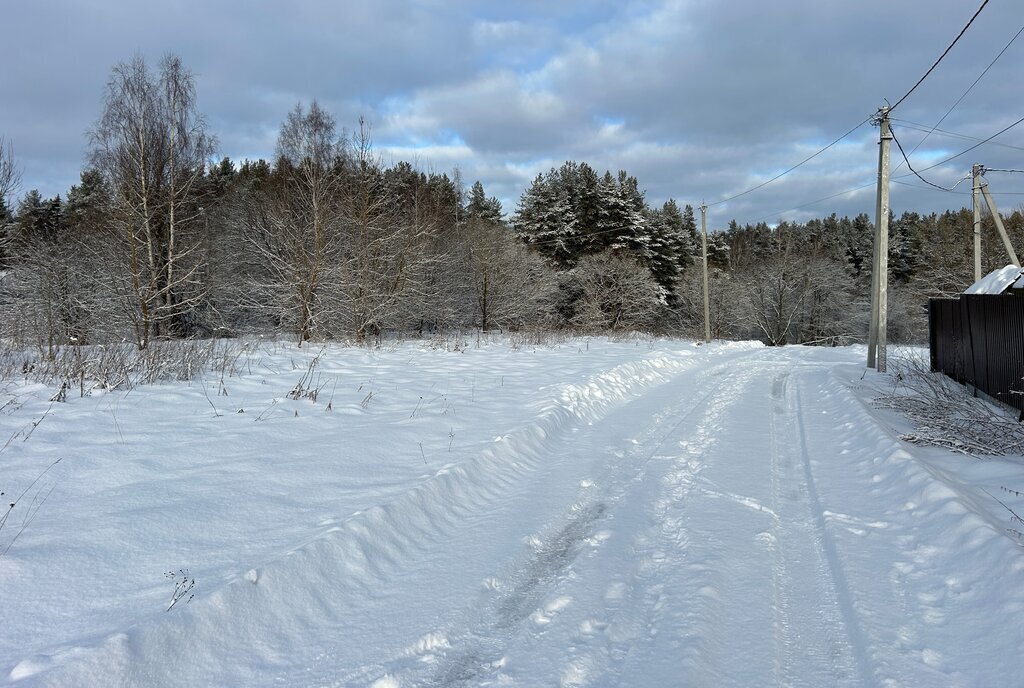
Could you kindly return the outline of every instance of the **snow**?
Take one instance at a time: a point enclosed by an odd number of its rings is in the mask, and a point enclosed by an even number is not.
[[[1010,532],[1010,515],[991,495],[1020,511],[1022,499],[1001,488],[1024,488],[1020,456],[981,461],[899,441],[901,419],[869,404],[884,377],[863,372],[863,348],[765,348],[751,343],[699,345],[676,341],[611,341],[593,338],[536,348],[488,340],[449,350],[411,342],[380,350],[325,346],[312,377],[322,385],[316,400],[287,397],[320,350],[274,344],[253,355],[242,376],[149,386],[50,404],[51,391],[38,385],[8,385],[0,418],[0,441],[44,419],[0,453],[4,499],[30,488],[0,533],[0,563],[0,684],[23,686],[222,686],[683,685],[1006,685],[1023,668],[1024,552]],[[171,604],[175,578],[187,570],[196,598]],[[22,530],[22,508],[35,496],[35,515]]]
[[[966,289],[964,294],[1002,294],[1021,277],[1024,272],[1021,267],[1011,264],[995,270],[989,273]]]

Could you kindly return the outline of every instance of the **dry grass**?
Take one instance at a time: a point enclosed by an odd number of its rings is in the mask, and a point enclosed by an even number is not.
[[[54,400],[63,400],[68,393],[86,396],[94,389],[113,390],[130,390],[139,385],[163,381],[188,381],[202,372],[213,371],[223,378],[235,376],[250,368],[261,344],[253,341],[214,339],[155,342],[143,350],[130,343],[84,346],[63,346],[50,350],[0,348],[0,380],[35,382],[59,387]]]

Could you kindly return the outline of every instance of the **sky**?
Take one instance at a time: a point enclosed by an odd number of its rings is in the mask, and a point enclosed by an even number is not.
[[[195,77],[199,106],[219,144],[219,155],[240,159],[272,158],[280,125],[293,106],[316,99],[348,131],[364,116],[384,164],[406,160],[425,170],[449,174],[457,167],[466,186],[477,180],[511,212],[532,178],[568,160],[585,161],[600,171],[624,169],[637,177],[649,202],[707,203],[709,229],[729,223],[807,219],[829,214],[874,213],[879,131],[870,122],[802,167],[764,188],[722,203],[798,163],[906,93],[934,62],[976,11],[982,0],[617,0],[525,0],[503,3],[464,0],[224,1],[35,0],[7,5],[0,40],[0,135],[10,143],[22,175],[21,193],[36,187],[46,196],[62,193],[79,180],[111,67],[138,54],[154,65],[168,52],[178,54]],[[1024,35],[1015,41],[962,101],[947,113],[1024,25],[1021,0],[990,0],[968,31],[929,77],[893,111],[893,130],[917,170],[964,150],[1024,117],[1019,67],[1024,63]],[[939,186],[952,187],[978,162],[991,168],[1024,169],[1024,122],[985,145],[921,175]],[[893,145],[892,209],[928,212],[971,205],[969,184],[961,183],[952,193],[934,189],[910,174],[898,149]],[[1024,205],[1024,174],[990,172],[988,179],[1002,211]]]

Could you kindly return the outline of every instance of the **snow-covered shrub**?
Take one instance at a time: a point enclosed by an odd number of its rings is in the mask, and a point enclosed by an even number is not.
[[[903,434],[900,438],[911,443],[938,446],[969,455],[995,455],[1024,454],[1024,426],[1008,410],[980,398],[972,396],[968,389],[942,374],[931,372],[924,350],[909,350],[890,357],[889,363],[892,388],[874,401],[877,407],[899,411],[914,427],[912,432]]]

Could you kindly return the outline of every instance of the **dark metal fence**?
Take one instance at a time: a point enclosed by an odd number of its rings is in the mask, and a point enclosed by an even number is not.
[[[1024,421],[1024,298],[1017,296],[995,295],[962,295],[956,299],[931,299],[929,303],[929,324],[931,368],[948,376],[1020,411]]]

